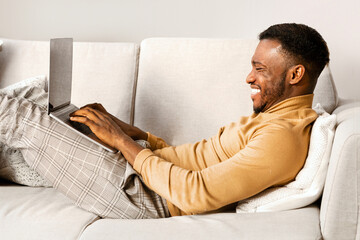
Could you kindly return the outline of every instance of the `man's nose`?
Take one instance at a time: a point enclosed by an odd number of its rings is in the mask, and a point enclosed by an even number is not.
[[[255,82],[255,78],[252,70],[248,75],[246,79],[246,83],[250,84],[254,82]]]

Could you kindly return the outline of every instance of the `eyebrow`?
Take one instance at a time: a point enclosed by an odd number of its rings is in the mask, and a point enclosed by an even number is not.
[[[263,64],[263,63],[252,60],[252,65],[258,65],[267,66]]]

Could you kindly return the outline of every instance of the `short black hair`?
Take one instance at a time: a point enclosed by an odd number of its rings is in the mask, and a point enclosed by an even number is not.
[[[289,23],[284,23],[282,24],[278,24],[271,26],[263,32],[259,34],[259,40],[270,39],[279,41],[282,49],[286,55],[290,57],[294,62],[293,64],[303,64],[311,79],[316,84],[317,79],[326,65],[329,63],[329,52],[327,44],[320,34],[314,29],[303,24]]]

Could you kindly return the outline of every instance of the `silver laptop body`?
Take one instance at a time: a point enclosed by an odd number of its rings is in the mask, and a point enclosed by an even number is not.
[[[111,152],[117,152],[117,150],[107,145],[97,138],[95,134],[91,132],[90,128],[83,124],[71,121],[70,120],[69,114],[80,109],[71,103],[72,72],[73,50],[73,40],[69,38],[50,39],[50,66],[48,90],[49,95],[48,100],[48,115],[70,129],[86,138],[92,142]]]

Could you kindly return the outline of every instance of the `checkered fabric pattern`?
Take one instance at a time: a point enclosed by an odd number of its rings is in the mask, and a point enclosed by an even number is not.
[[[104,218],[123,218],[128,219],[151,218],[161,218],[169,216],[165,200],[144,185],[141,178],[127,162],[120,153],[111,153],[94,144],[50,118],[44,109],[22,97],[12,98],[4,94],[0,94],[0,140],[10,147],[20,149],[26,162],[57,189],[71,199],[77,206],[94,213]]]

